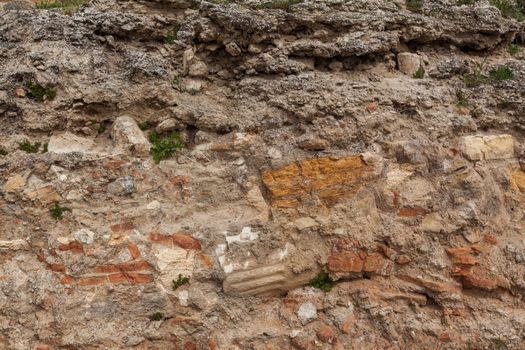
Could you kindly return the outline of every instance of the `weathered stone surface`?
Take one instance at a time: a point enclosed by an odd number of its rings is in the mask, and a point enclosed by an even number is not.
[[[62,134],[54,135],[50,138],[48,145],[48,152],[61,154],[78,152],[79,153],[86,154],[91,152],[95,146],[95,144],[92,140],[78,136],[68,132]]]
[[[272,197],[272,205],[285,208],[293,208],[298,206],[302,203],[311,200],[317,200],[326,205],[333,205],[340,199],[355,192],[362,183],[372,178],[374,173],[373,167],[368,165],[358,156],[342,158],[324,158],[308,160],[291,164],[276,170],[265,171],[262,176],[263,181],[270,192]]]
[[[265,0],[207,1],[178,0],[146,1],[87,1],[79,8],[36,9],[27,1],[0,2],[0,349],[18,350],[93,349],[346,349],[525,348],[525,321],[520,296],[525,287],[525,245],[524,238],[525,197],[523,132],[525,65],[521,48],[523,25],[484,0],[466,6],[455,0],[410,1],[364,0],[269,1]],[[169,141],[156,146],[167,157],[157,165],[152,160],[147,135],[155,130],[162,138],[177,129],[185,147],[171,154]],[[419,66],[428,72],[421,80],[412,76]],[[512,71],[512,79],[498,81],[495,76]],[[61,220],[55,205],[65,208]]]
[[[112,130],[112,136],[116,148],[122,151],[134,154],[140,156],[148,155],[151,147],[150,143],[142,132],[133,118],[128,116],[120,116],[115,121]]]
[[[397,60],[400,71],[407,75],[412,77],[421,66],[421,60],[419,55],[413,53],[407,52],[402,52],[397,55]]]
[[[510,135],[474,135],[472,136],[466,136],[461,138],[460,143],[461,150],[463,154],[467,159],[475,161],[476,160],[492,160],[514,158],[514,138]]]

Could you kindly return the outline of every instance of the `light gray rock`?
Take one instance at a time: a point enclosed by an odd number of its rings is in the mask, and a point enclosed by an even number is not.
[[[58,153],[60,154],[77,152],[79,153],[86,154],[91,152],[95,146],[95,144],[92,140],[78,136],[68,132],[57,135],[53,135],[50,139],[48,145],[48,152],[53,153]]]
[[[118,150],[140,156],[145,156],[149,154],[151,147],[150,143],[138,126],[135,120],[128,116],[121,116],[115,120],[112,131],[112,136],[115,146]]]

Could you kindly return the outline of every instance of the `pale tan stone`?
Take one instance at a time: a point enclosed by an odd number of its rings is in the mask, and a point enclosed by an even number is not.
[[[7,179],[7,180],[3,187],[3,191],[6,192],[15,192],[15,191],[24,187],[26,183],[26,179],[19,174],[15,174]]]

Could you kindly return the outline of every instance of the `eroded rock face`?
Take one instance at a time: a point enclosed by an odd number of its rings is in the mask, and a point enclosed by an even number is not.
[[[283,1],[93,0],[78,9],[38,9],[33,1],[0,1],[0,349],[237,349],[525,349],[524,264],[525,169],[523,165],[525,72],[523,38],[524,24],[502,14],[485,0],[471,5],[448,0],[413,2],[380,0],[287,2]],[[158,133],[155,152],[166,156],[158,165],[152,159],[149,134]],[[177,135],[185,147],[172,153],[171,135]],[[413,77],[419,67],[428,73],[421,80]]]

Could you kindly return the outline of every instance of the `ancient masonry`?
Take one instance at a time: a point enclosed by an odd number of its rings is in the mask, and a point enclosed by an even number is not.
[[[0,0],[0,350],[136,350],[427,349],[525,349],[525,61],[523,3],[510,0],[231,0],[126,0],[56,1]]]

